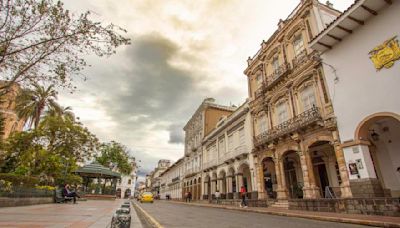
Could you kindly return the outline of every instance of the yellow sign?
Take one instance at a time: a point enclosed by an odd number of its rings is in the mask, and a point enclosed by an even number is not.
[[[396,36],[386,41],[369,52],[370,58],[374,64],[375,68],[379,70],[384,67],[389,68],[394,65],[394,62],[399,59],[400,59],[400,49],[398,41]]]

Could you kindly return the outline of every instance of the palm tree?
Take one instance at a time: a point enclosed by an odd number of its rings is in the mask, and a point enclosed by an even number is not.
[[[67,119],[72,120],[70,121],[75,121],[75,115],[72,110],[72,107],[69,106],[65,107],[61,106],[56,103],[56,106],[54,107],[50,107],[48,111],[47,110],[47,115],[52,116],[59,116],[63,118],[64,120]]]
[[[29,89],[23,90],[17,98],[16,110],[19,117],[24,119],[29,120],[29,127],[31,128],[33,124],[35,128],[38,127],[42,113],[47,108],[48,110],[57,109],[60,107],[56,102],[57,98],[57,91],[54,90],[53,84],[46,88],[38,84],[34,84],[34,89]]]

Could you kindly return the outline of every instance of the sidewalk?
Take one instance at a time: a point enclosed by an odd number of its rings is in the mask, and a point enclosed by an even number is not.
[[[168,202],[195,206],[208,207],[235,210],[246,212],[251,212],[283,216],[295,217],[302,218],[319,220],[324,221],[337,222],[355,224],[372,226],[387,227],[400,227],[400,217],[376,216],[371,215],[349,214],[338,213],[322,212],[304,211],[283,209],[279,208],[273,208],[255,207],[243,208],[232,206],[221,205],[211,204],[205,202],[201,203],[188,203],[176,201],[168,201]]]
[[[79,201],[76,205],[71,203],[65,204],[47,204],[27,206],[0,208],[0,227],[27,228],[43,228],[47,227],[56,228],[60,227],[83,228],[94,227],[92,228],[106,227],[110,224],[112,216],[117,208],[119,208],[125,200],[89,200],[87,201]],[[132,218],[132,227],[140,227],[141,224],[135,212],[131,214]]]

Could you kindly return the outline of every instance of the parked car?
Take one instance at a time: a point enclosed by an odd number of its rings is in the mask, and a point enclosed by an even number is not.
[[[112,218],[111,224],[111,228],[128,228],[130,227],[131,219],[130,210],[127,208],[118,208],[114,214]]]
[[[153,203],[154,201],[154,197],[152,193],[150,192],[146,192],[142,193],[142,194],[140,198],[140,202],[142,202],[140,203],[147,202]]]

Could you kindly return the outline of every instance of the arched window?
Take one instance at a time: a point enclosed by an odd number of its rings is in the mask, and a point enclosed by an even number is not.
[[[304,43],[302,35],[301,34],[299,35],[294,39],[293,44],[294,52],[296,57],[300,55],[304,49]]]
[[[286,100],[285,102],[281,102],[277,104],[276,109],[277,120],[278,124],[280,124],[288,120],[289,117],[288,112],[288,106]]]
[[[304,111],[311,109],[314,106],[316,105],[315,93],[314,92],[313,86],[307,86],[301,93],[301,100],[303,108],[303,112]]]
[[[257,132],[258,134],[262,134],[262,133],[267,131],[268,127],[268,123],[267,118],[265,114],[260,115],[257,119]]]

